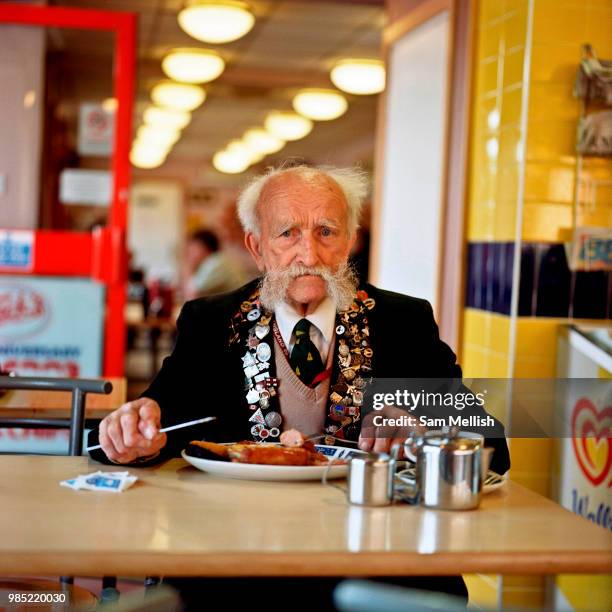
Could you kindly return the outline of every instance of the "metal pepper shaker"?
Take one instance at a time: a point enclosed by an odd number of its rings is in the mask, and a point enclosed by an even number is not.
[[[369,453],[362,455],[354,456],[349,463],[347,481],[347,493],[348,501],[352,504],[370,506],[382,506],[389,505],[393,502],[394,488],[394,478],[396,462],[395,458],[385,453]]]

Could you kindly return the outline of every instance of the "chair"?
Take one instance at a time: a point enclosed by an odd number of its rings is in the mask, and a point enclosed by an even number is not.
[[[94,394],[110,396],[113,391],[113,383],[107,380],[67,378],[52,378],[0,376],[0,391],[8,390],[14,392],[0,398],[0,427],[43,428],[70,428],[68,455],[73,456],[82,456],[86,398],[88,394]],[[120,392],[113,394],[111,402],[105,403],[99,402],[92,407],[98,411],[114,409],[125,401],[125,384],[123,379],[118,379]],[[112,601],[118,598],[115,577],[103,577],[102,601]],[[60,582],[64,588],[68,585],[73,585],[74,581],[73,577],[61,576]],[[70,404],[70,418],[58,417]],[[59,392],[71,392],[69,405],[68,398]],[[17,413],[22,416],[8,416]],[[38,418],[41,411],[44,416]]]
[[[125,379],[120,378],[109,380],[0,376],[0,391],[8,390],[11,392],[0,397],[0,427],[45,428],[70,428],[69,455],[76,456],[82,454],[82,441],[85,416],[92,418],[102,417],[125,402],[126,392]],[[69,407],[71,411],[70,418],[64,416]]]

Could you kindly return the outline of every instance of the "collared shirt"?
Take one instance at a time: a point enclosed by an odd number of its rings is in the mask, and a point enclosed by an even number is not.
[[[290,354],[295,342],[294,327],[300,319],[305,318],[311,322],[310,333],[310,338],[319,351],[322,361],[326,363],[329,349],[334,334],[336,313],[336,304],[327,296],[318,306],[315,311],[304,317],[284,301],[275,308],[275,317],[282,338]]]

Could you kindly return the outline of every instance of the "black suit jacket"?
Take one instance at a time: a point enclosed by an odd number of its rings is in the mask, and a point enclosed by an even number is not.
[[[168,434],[168,443],[160,455],[148,463],[156,463],[178,455],[190,440],[206,438],[217,441],[233,441],[251,439],[249,418],[252,414],[246,401],[241,356],[246,351],[243,346],[228,347],[229,322],[242,303],[253,291],[257,284],[256,280],[233,292],[194,300],[185,304],[177,321],[178,334],[173,353],[164,360],[162,368],[143,395],[157,401],[162,411],[161,423],[163,427],[211,415],[218,416],[215,422],[174,431]],[[374,353],[371,376],[382,378],[461,378],[461,369],[452,350],[440,338],[431,307],[427,301],[379,289],[367,283],[363,287],[376,304],[369,313],[370,343]],[[486,445],[495,448],[490,469],[503,474],[511,466],[502,424],[497,421],[495,437],[487,438]],[[95,460],[109,462],[103,452],[99,450],[90,454]],[[90,432],[89,445],[98,444],[97,429]],[[479,414],[486,414],[481,408]]]

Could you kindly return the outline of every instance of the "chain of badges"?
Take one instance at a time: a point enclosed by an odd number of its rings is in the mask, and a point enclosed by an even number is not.
[[[376,304],[364,291],[358,291],[350,308],[338,314],[336,320],[337,365],[338,379],[330,384],[329,408],[325,424],[325,444],[333,444],[336,439],[356,439],[359,432],[360,408],[363,403],[363,391],[372,370],[373,351],[370,346],[367,313]],[[246,351],[241,357],[245,380],[245,398],[252,413],[249,419],[251,435],[256,442],[275,442],[279,439],[282,421],[278,399],[279,379],[270,376],[273,341],[270,337],[272,314],[261,308],[259,301],[259,291],[257,290],[241,304],[240,309],[232,318],[229,345],[238,345]]]
[[[252,413],[249,419],[251,434],[255,441],[278,441],[282,422],[277,399],[278,379],[270,376],[272,352],[270,335],[272,315],[261,308],[258,297],[258,290],[241,304],[239,312],[232,318],[230,345],[240,344],[245,351],[241,357],[244,374],[244,387],[246,400]]]
[[[325,424],[325,444],[333,445],[336,439],[357,439],[360,427],[361,409],[364,397],[364,388],[371,377],[373,353],[370,343],[369,325],[366,313],[374,308],[376,302],[365,291],[359,290],[350,308],[337,314],[336,338],[338,374],[336,381],[330,385],[329,408]]]

